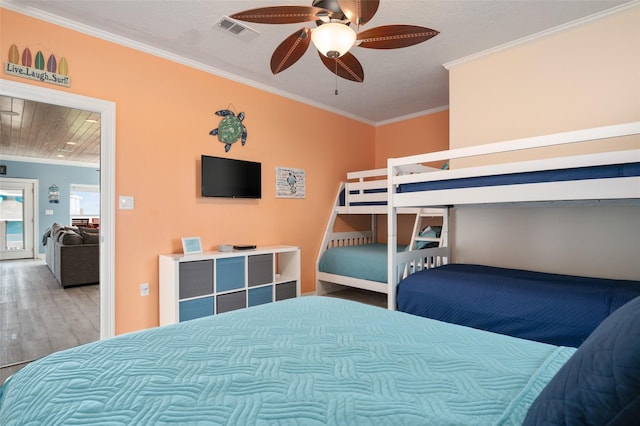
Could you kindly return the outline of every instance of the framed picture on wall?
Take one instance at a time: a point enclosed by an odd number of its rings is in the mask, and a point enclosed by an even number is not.
[[[189,255],[198,254],[202,253],[202,249],[200,237],[183,237],[182,240],[183,251],[184,255]]]
[[[301,169],[280,167],[276,167],[276,198],[306,198],[306,180],[305,171]]]

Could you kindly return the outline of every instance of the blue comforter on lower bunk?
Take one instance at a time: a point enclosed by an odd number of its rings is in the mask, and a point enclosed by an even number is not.
[[[387,283],[388,278],[387,273],[388,268],[387,261],[387,244],[371,243],[373,244],[365,244],[331,248],[324,252],[320,259],[318,266],[320,272],[332,273],[336,275],[345,276],[384,283]],[[398,251],[403,251],[406,246],[398,246]]]
[[[630,300],[640,295],[640,282],[634,281],[589,278],[469,264],[450,264],[416,273],[399,282],[397,297],[398,310],[420,316],[532,340],[558,345],[578,347],[608,315]]]
[[[274,424],[335,425],[458,425],[521,424],[535,398],[576,350],[491,333],[329,297],[301,297],[119,336],[52,354],[23,368],[0,387],[0,422],[3,426],[33,424],[205,424],[248,425]]]

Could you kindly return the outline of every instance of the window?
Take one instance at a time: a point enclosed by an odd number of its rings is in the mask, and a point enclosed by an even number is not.
[[[89,226],[93,225],[97,226],[99,224],[100,208],[100,189],[98,185],[70,184],[70,206],[71,224],[76,225]]]
[[[8,190],[0,190],[0,250],[24,250],[24,243],[23,214],[23,190]]]

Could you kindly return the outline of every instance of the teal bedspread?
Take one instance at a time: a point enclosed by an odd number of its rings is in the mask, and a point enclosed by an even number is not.
[[[21,369],[0,388],[0,425],[55,424],[163,424],[167,423],[233,425],[275,424],[334,425],[462,425],[521,424],[530,403],[575,350],[500,335],[329,297],[301,297],[108,339],[52,354]]]
[[[387,273],[387,244],[365,244],[353,246],[331,248],[322,254],[319,264],[319,271],[344,276],[379,282],[383,283],[387,283],[388,278]],[[399,246],[398,250],[403,250],[405,246]]]

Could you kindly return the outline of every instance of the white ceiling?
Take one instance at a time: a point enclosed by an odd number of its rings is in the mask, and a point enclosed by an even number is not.
[[[248,9],[273,5],[310,5],[313,0],[193,1],[189,0],[137,1],[109,0],[3,0],[2,6],[132,47],[163,56],[230,78],[370,123],[378,124],[448,106],[448,73],[443,65],[616,7],[630,0],[448,0],[444,1],[410,0],[382,0],[375,16],[362,30],[389,24],[410,24],[424,26],[440,31],[439,35],[418,45],[396,50],[376,50],[353,47],[352,52],[364,67],[365,79],[362,84],[340,79],[338,83],[339,96],[334,95],[336,79],[322,64],[312,46],[295,65],[275,76],[271,73],[269,65],[272,52],[285,38],[303,26],[315,27],[315,23],[274,25],[243,23],[259,32],[255,38],[245,41],[217,28],[216,23],[221,17]],[[70,63],[70,76],[74,72]]]

